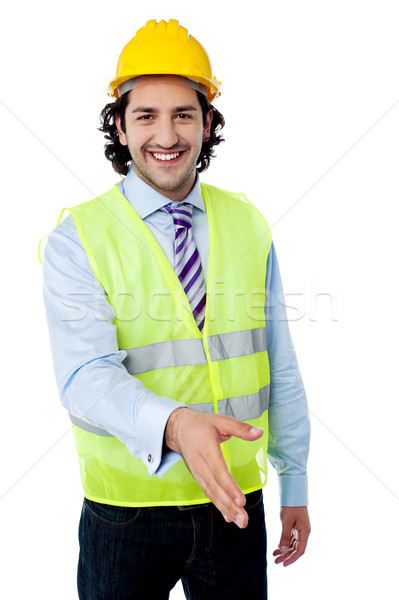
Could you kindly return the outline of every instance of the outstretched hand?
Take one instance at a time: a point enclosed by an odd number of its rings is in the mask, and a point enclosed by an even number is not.
[[[272,553],[276,557],[275,562],[277,564],[282,563],[284,567],[288,566],[293,563],[304,554],[311,528],[307,509],[306,505],[301,507],[282,507],[280,513],[282,524],[282,533],[278,549]]]
[[[167,447],[181,454],[188,468],[207,496],[222,514],[226,522],[234,522],[239,528],[245,528],[248,523],[248,514],[243,508],[246,502],[246,498],[234,480],[228,469],[221,450],[220,444],[234,436],[245,440],[252,441],[259,439],[263,434],[263,429],[257,428],[226,415],[206,414],[187,408],[181,407],[172,412],[166,426],[164,439]]]

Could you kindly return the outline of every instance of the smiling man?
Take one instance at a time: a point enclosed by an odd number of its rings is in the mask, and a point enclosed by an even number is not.
[[[211,102],[221,93],[204,48],[176,21],[149,21],[123,49],[109,92],[114,99],[100,114],[106,139],[105,154],[122,180],[104,195],[74,207],[48,238],[44,264],[44,295],[57,382],[62,403],[68,409],[76,440],[84,497],[79,530],[78,592],[81,600],[164,600],[180,578],[187,598],[194,600],[241,599],[267,599],[265,516],[262,491],[266,481],[268,455],[280,478],[282,531],[274,561],[288,567],[304,553],[310,529],[307,507],[307,460],[309,441],[309,422],[305,394],[286,319],[280,275],[269,227],[261,214],[243,197],[200,182],[199,174],[207,168],[222,137],[223,117]]]
[[[134,79],[134,89],[130,92],[125,114],[125,127],[121,128],[121,117],[117,114],[115,119],[121,144],[128,146],[134,170],[141,179],[171,200],[182,201],[187,197],[193,187],[196,177],[196,167],[203,142],[209,140],[213,112],[209,110],[204,120],[196,91],[187,85],[187,80],[178,76],[164,75],[162,76],[145,76]]]

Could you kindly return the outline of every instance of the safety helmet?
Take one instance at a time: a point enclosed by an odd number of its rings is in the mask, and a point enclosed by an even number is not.
[[[220,95],[221,83],[213,76],[209,58],[204,48],[193,36],[189,35],[187,30],[179,24],[177,20],[171,19],[167,22],[152,20],[148,21],[124,47],[119,58],[115,78],[111,80],[108,90],[108,95],[117,98],[121,96],[119,86],[130,79],[144,75],[155,75],[166,74],[182,76],[205,86],[209,102]]]

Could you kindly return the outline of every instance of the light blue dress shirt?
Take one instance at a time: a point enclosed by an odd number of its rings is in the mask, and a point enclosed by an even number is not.
[[[140,458],[147,466],[150,474],[160,477],[182,457],[178,453],[163,449],[164,429],[171,412],[182,405],[170,398],[158,396],[143,386],[141,381],[128,373],[122,362],[127,352],[118,349],[113,309],[107,300],[104,290],[96,278],[77,232],[73,217],[69,216],[49,235],[44,254],[44,298],[56,379],[62,404],[74,416],[92,425],[106,430],[122,441],[133,456]],[[308,454],[310,429],[306,397],[287,320],[280,274],[275,249],[272,243],[267,263],[266,292],[266,327],[270,369],[269,444],[268,455],[279,476],[281,506],[303,506],[308,504],[306,467]],[[149,228],[170,262],[174,267],[174,228],[172,215],[158,209],[167,204],[176,205],[142,181],[131,168],[127,177],[118,184],[120,190]],[[193,234],[199,253],[206,283],[209,252],[209,226],[198,175],[196,182],[186,201],[193,205]]]

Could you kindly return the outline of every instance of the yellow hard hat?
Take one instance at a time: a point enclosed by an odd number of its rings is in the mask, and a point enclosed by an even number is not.
[[[130,79],[144,75],[155,75],[166,74],[182,76],[205,86],[209,102],[220,95],[221,83],[213,76],[209,58],[204,48],[193,36],[189,35],[187,30],[179,24],[177,20],[172,19],[167,22],[152,20],[148,21],[145,26],[138,30],[135,36],[123,49],[119,57],[115,79],[111,80],[108,90],[108,95],[117,98],[121,96],[119,86]]]

